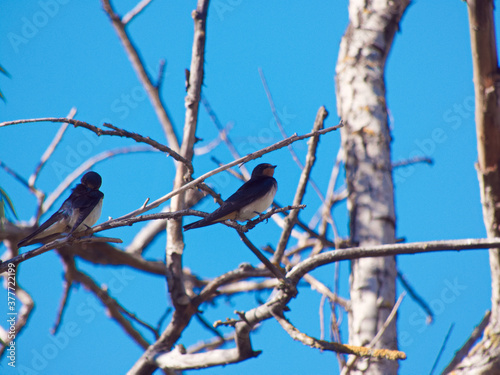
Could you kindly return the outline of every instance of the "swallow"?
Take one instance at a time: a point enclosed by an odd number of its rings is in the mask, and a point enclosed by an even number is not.
[[[264,163],[256,166],[252,172],[251,178],[246,182],[216,210],[203,219],[184,226],[184,231],[210,225],[230,219],[233,220],[244,221],[249,220],[265,211],[272,203],[277,190],[277,182],[273,176],[276,165]]]
[[[94,225],[101,215],[102,203],[104,195],[99,189],[102,183],[102,178],[98,173],[90,171],[81,178],[81,182],[73,190],[71,194],[63,203],[59,210],[55,213],[37,229],[23,240],[18,243],[18,247],[25,246],[39,242],[46,237],[68,232],[68,236],[75,232],[84,230]]]

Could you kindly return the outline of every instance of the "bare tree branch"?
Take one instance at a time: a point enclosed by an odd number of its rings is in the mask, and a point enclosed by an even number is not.
[[[293,205],[301,205],[305,193],[308,182],[310,182],[310,174],[316,159],[316,152],[319,139],[319,135],[312,137],[308,142],[309,146],[306,158],[306,164],[302,171],[295,195]],[[293,227],[295,226],[299,211],[297,210],[292,210],[285,219],[285,224],[274,255],[273,258],[273,263],[280,264],[284,252],[289,240]],[[323,129],[323,125],[328,113],[324,107],[319,107],[313,127],[313,133]]]
[[[108,15],[117,34],[136,73],[140,81],[147,93],[168,141],[170,147],[174,152],[179,152],[179,143],[173,126],[165,104],[162,101],[158,88],[153,83],[147,72],[141,57],[137,49],[133,44],[129,35],[126,29],[126,23],[130,21],[135,14],[134,13],[126,15],[125,22],[115,13],[110,0],[101,0],[103,8]],[[135,9],[139,9],[141,5],[147,5],[143,0]],[[190,165],[190,163],[185,164]]]
[[[116,321],[133,340],[145,350],[149,345],[149,344],[139,331],[135,329],[131,323],[122,314],[123,309],[115,299],[111,297],[105,288],[101,288],[92,278],[85,273],[79,270],[72,263],[67,265],[72,268],[71,272],[74,278],[74,281],[81,284],[95,294],[95,295],[106,308],[112,319]]]
[[[427,314],[426,322],[428,324],[432,323],[434,315],[429,305],[425,301],[415,290],[409,283],[406,279],[404,275],[398,270],[397,275],[398,279],[401,283],[410,296]]]
[[[318,212],[321,216],[321,220],[320,225],[318,229],[318,233],[323,236],[325,236],[328,222],[331,226],[333,231],[335,242],[339,239],[338,231],[333,219],[331,212],[334,203],[338,202],[342,197],[335,194],[335,188],[338,178],[339,178],[340,166],[343,159],[343,150],[341,146],[338,151],[336,159],[331,172],[326,195],[325,200]],[[315,227],[315,225],[312,225],[312,219],[309,226]],[[347,193],[345,196],[347,197]]]
[[[80,239],[67,238],[57,239],[46,244],[40,247],[30,251],[18,255],[4,262],[0,263],[0,274],[7,272],[8,266],[10,263],[16,266],[23,261],[27,260],[51,250],[60,248],[66,245],[69,241],[73,242],[111,242],[116,240],[111,238],[99,237]],[[121,240],[116,241],[121,243]]]
[[[417,156],[412,158],[399,161],[392,163],[392,167],[393,169],[403,167],[414,164],[419,163],[425,163],[431,165],[433,165],[434,162],[432,158],[427,157],[423,156]]]
[[[152,1],[153,0],[141,0],[135,7],[122,17],[122,21],[124,25],[126,25],[131,21],[147,7]]]
[[[477,141],[478,161],[476,165],[480,190],[484,225],[489,238],[500,237],[500,101],[500,84],[494,10],[496,4],[491,0],[468,0],[467,4],[473,68],[473,77],[475,97],[475,117]],[[452,371],[455,375],[470,374],[497,374],[500,370],[500,343],[498,339],[498,333],[500,329],[500,251],[492,248],[489,253],[489,260],[491,275],[491,316],[487,327],[482,338]]]
[[[219,292],[223,295],[228,296],[235,294],[244,293],[254,291],[266,290],[270,290],[280,285],[278,279],[267,279],[259,282],[249,281],[241,281],[232,283],[219,288]]]
[[[63,293],[59,307],[54,325],[51,332],[54,336],[57,333],[61,323],[63,315],[67,306],[69,299],[70,292],[73,285],[73,276],[72,272],[76,267],[75,262],[73,257],[61,255],[65,271],[64,274]]]
[[[296,226],[306,232],[310,237],[318,239],[324,246],[334,248],[338,247],[336,244],[325,237],[317,233],[306,224],[304,223],[299,219],[297,219]],[[274,207],[280,208],[281,206],[276,201],[272,203]]]
[[[462,361],[468,354],[476,343],[481,337],[484,333],[484,331],[489,324],[491,315],[491,311],[487,311],[483,317],[480,323],[475,327],[470,336],[461,348],[455,352],[455,354],[453,358],[448,365],[442,372],[442,374],[448,374],[454,370]]]
[[[245,244],[259,259],[266,267],[270,271],[279,279],[284,281],[285,277],[282,272],[263,255],[256,246],[252,244],[250,240],[246,237],[244,233],[240,232],[238,232],[239,235],[242,240]]]
[[[12,176],[25,187],[36,196],[39,202],[43,200],[44,199],[45,195],[42,191],[38,189],[33,186],[30,186],[29,182],[23,177],[16,172],[0,160],[0,167],[4,169],[6,172]]]
[[[223,345],[229,342],[234,341],[234,331],[233,333],[228,334],[221,338],[217,336],[210,340],[202,342],[195,344],[188,348],[187,348],[186,352],[191,354],[214,349],[218,348]]]
[[[85,238],[83,237],[109,229],[126,226],[130,226],[138,222],[153,220],[178,219],[186,215],[197,214],[201,216],[208,215],[199,211],[191,210],[183,210],[176,212],[165,212],[122,219],[112,219],[104,223],[100,224],[81,232],[74,233],[69,237],[56,238],[42,246],[17,256],[7,261],[0,265],[0,274],[6,271],[8,263],[18,264],[53,249],[58,249],[70,244],[76,249],[83,250],[77,246],[86,243],[102,243],[106,242],[119,243],[123,243],[120,239],[105,237],[97,237]],[[107,252],[107,259],[113,262],[104,262],[104,257],[100,254],[91,259],[95,262],[103,264],[126,264],[144,270],[149,270],[149,272],[164,274],[165,269],[162,266],[158,268],[138,255],[117,250],[109,249]],[[221,223],[236,229],[240,232],[246,232],[252,229],[259,223],[269,218],[274,213],[292,209],[302,208],[289,206],[284,208],[272,210],[258,218],[249,222],[243,226],[230,221]],[[76,252],[82,257],[88,259],[90,254],[88,250]],[[99,252],[93,251],[94,254]]]
[[[403,292],[398,299],[394,305],[389,315],[381,328],[366,347],[370,349],[373,348],[378,341],[382,336],[392,321],[393,321],[406,293]],[[346,364],[342,371],[341,375],[345,375],[349,374],[356,362],[360,358],[357,356],[352,356]],[[405,355],[401,360],[406,358]],[[392,358],[387,358],[390,359]]]
[[[316,255],[301,262],[292,268],[287,274],[287,279],[292,288],[286,287],[278,289],[266,303],[244,313],[240,313],[240,320],[232,322],[236,329],[250,331],[256,324],[281,312],[294,295],[293,288],[305,274],[320,266],[338,261],[363,257],[374,257],[432,251],[500,247],[500,240],[486,239],[474,240],[438,241],[409,244],[393,244],[331,251]],[[156,343],[150,346],[129,372],[129,374],[151,374],[157,367],[170,368],[175,365],[179,368],[195,368],[190,366],[198,366],[201,357],[185,357],[180,358],[175,354],[168,355],[163,353],[169,352],[200,304],[212,296],[220,286],[233,280],[252,269],[246,267],[231,272],[213,280],[209,285],[182,310],[176,310],[172,321]],[[241,361],[252,356],[253,351],[248,340],[240,340],[246,349],[243,354],[235,349],[228,349],[218,352],[215,356],[204,357],[204,361],[210,359],[210,365],[218,365],[223,364],[223,360],[227,359],[233,362]],[[391,355],[402,356],[397,352],[376,352],[372,349],[364,348],[356,351],[361,355]],[[329,350],[334,350],[333,346],[328,343],[324,346]],[[152,358],[162,358],[161,362]]]
[[[348,345],[316,339],[301,332],[295,327],[280,313],[274,313],[273,315],[285,331],[294,339],[314,348],[336,352],[338,353],[351,354],[362,357],[385,358],[391,360],[406,359],[405,353],[396,350],[378,349],[371,349],[371,348]]]
[[[36,118],[34,119],[28,119],[9,121],[0,123],[0,127],[26,123],[43,122],[64,123],[68,123],[75,127],[82,127],[93,132],[98,136],[102,136],[102,135],[123,137],[132,139],[139,143],[145,143],[163,152],[167,153],[175,159],[187,165],[192,170],[191,163],[181,156],[171,148],[160,143],[148,137],[145,137],[137,133],[127,131],[110,124],[104,124],[103,126],[113,129],[114,130],[104,130],[98,127],[82,121],[66,118]]]
[[[193,159],[194,152],[195,136],[198,119],[198,111],[204,77],[206,26],[209,0],[198,0],[196,9],[191,13],[194,21],[194,32],[189,79],[185,104],[186,108],[182,142],[180,150],[180,154],[189,161]],[[187,305],[189,301],[183,281],[182,258],[184,247],[184,242],[182,224],[182,219],[167,221],[166,263],[167,267],[167,280],[168,288],[173,304],[176,309],[181,305]],[[178,211],[186,208],[185,190],[186,182],[191,181],[192,170],[187,170],[186,165],[178,163],[173,187],[178,193],[172,196],[170,207],[173,212]]]
[[[60,142],[69,124],[67,123],[63,123],[56,134],[51,143],[46,150],[42,156],[32,175],[29,177],[28,182],[30,186],[34,186],[37,178],[41,170],[47,161],[51,156]],[[76,108],[72,108],[67,116],[67,118],[73,119],[76,114]]]
[[[277,111],[269,88],[262,69],[259,67],[259,74],[264,87],[265,92],[269,102],[273,116],[283,138],[287,138],[287,135],[282,125]],[[303,164],[300,161],[292,146],[289,144],[288,148],[291,155],[293,159],[302,171],[304,168]],[[308,182],[313,188],[323,203],[324,201],[324,197],[321,191],[317,185],[311,177]],[[324,111],[328,114],[326,110]]]
[[[232,128],[233,123],[229,123],[222,131],[220,131],[217,137],[206,144],[202,146],[198,146],[194,148],[194,154],[198,156],[200,155],[204,155],[209,153],[220,145],[223,141],[225,136],[227,136],[229,132]]]
[[[156,358],[156,362],[160,368],[167,369],[182,370],[195,369],[225,365],[232,363],[236,363],[260,355],[261,351],[253,351],[251,348],[250,336],[246,330],[237,330],[235,340],[238,345],[233,349],[225,349],[223,350],[217,349],[206,352],[192,354],[184,353],[177,348],[170,352],[161,355]],[[239,335],[238,336],[238,331],[242,331]]]
[[[450,336],[452,331],[454,327],[454,323],[452,323],[445,337],[438,353],[431,369],[429,375],[433,375],[436,368],[443,353]]]
[[[136,216],[157,207],[170,199],[174,196],[197,186],[208,178],[241,163],[245,163],[251,160],[257,159],[263,155],[287,146],[288,144],[317,135],[321,135],[338,129],[343,126],[341,122],[339,125],[327,128],[314,132],[299,136],[297,135],[293,135],[287,139],[283,140],[231,162],[223,166],[210,171],[167,194],[157,199],[151,203],[119,218],[122,219]]]
[[[213,123],[216,127],[218,129],[220,138],[225,142],[233,158],[238,160],[241,156],[234,145],[228,134],[229,130],[226,130],[219,120],[215,112],[212,108],[207,98],[203,94],[201,97],[201,101],[205,108],[209,116]],[[242,171],[245,178],[248,179],[250,178],[250,174],[244,165],[240,166],[240,168]]]
[[[166,224],[167,218],[162,220],[154,220],[149,223],[145,226],[136,234],[131,242],[125,250],[128,254],[129,253],[137,255],[141,255],[149,244],[161,233],[166,229]]]

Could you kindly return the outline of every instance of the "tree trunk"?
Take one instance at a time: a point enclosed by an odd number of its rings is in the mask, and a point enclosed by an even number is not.
[[[498,84],[498,65],[494,19],[493,15],[494,5],[492,0],[475,1],[467,0],[468,7],[473,65],[473,77],[475,89],[475,114],[478,154],[477,170],[478,174],[485,227],[489,238],[500,237],[500,171],[499,167],[500,157],[500,114]],[[500,374],[500,343],[498,339],[500,331],[500,255],[499,249],[490,249],[489,253],[492,284],[492,304],[490,321],[485,330],[482,338],[454,369],[446,368],[446,373],[452,370],[452,374]]]
[[[348,207],[350,214],[350,230],[351,240],[360,246],[393,243],[395,238],[395,216],[390,145],[391,137],[388,125],[385,91],[384,73],[385,63],[402,15],[409,4],[409,0],[398,2],[389,1],[351,0],[349,6],[349,25],[341,42],[336,71],[338,113],[345,125],[342,131],[342,144],[345,154],[345,164],[348,189]],[[349,343],[353,345],[367,345],[382,327],[395,303],[396,262],[394,257],[357,259],[351,263],[350,289],[352,309],[349,315]],[[398,363],[392,360],[357,360],[352,373],[377,374],[397,374]],[[381,348],[397,349],[396,323],[394,319],[374,347]]]

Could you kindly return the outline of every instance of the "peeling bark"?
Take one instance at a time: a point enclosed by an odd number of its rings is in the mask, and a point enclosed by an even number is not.
[[[410,1],[365,1],[351,0],[349,6],[349,25],[342,40],[336,69],[337,97],[338,112],[345,125],[342,131],[342,145],[345,152],[346,177],[349,195],[348,204],[350,215],[350,235],[353,242],[362,246],[389,243],[393,243],[395,238],[395,216],[390,148],[391,137],[388,126],[384,76],[385,63],[400,20]],[[381,328],[390,313],[395,302],[396,263],[393,257],[352,260],[350,287],[352,307],[349,317],[349,343],[353,345],[367,345]],[[352,373],[387,374],[397,374],[398,362],[371,359],[358,361]],[[396,322],[394,320],[374,347],[397,349]]]

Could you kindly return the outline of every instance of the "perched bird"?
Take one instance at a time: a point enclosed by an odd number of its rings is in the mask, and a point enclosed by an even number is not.
[[[264,163],[256,166],[252,172],[251,178],[246,182],[216,210],[203,219],[184,226],[185,231],[191,229],[202,227],[214,224],[228,219],[242,221],[249,220],[266,210],[272,203],[277,190],[277,182],[273,177],[274,169],[278,166]]]
[[[57,234],[66,233],[69,235],[75,232],[84,230],[95,224],[101,215],[102,203],[104,195],[99,189],[102,183],[102,178],[98,173],[90,171],[85,174],[81,179],[81,183],[76,186],[69,197],[64,202],[58,211],[55,213],[36,230],[24,239],[18,243],[18,247],[26,246],[38,242],[43,238]]]

